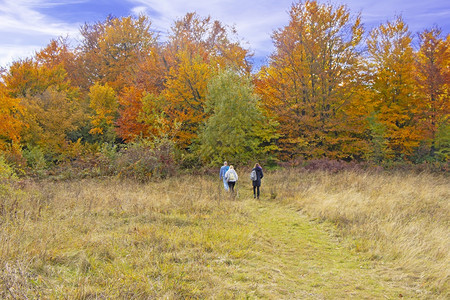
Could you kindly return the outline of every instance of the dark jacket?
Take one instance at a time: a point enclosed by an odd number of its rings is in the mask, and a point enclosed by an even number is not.
[[[257,176],[257,180],[253,181],[252,182],[253,186],[261,186],[261,179],[262,179],[264,175],[263,174],[262,168],[258,167],[254,168],[253,167],[252,171],[255,170]]]

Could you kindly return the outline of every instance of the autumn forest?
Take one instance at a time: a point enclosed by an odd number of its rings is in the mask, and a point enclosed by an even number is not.
[[[81,38],[78,45],[70,45],[67,37],[57,37],[32,57],[20,59],[2,70],[0,84],[0,150],[7,161],[25,172],[38,173],[53,167],[69,164],[81,167],[97,167],[99,173],[110,174],[117,172],[161,176],[169,175],[175,165],[190,168],[220,163],[225,159],[238,163],[246,163],[257,160],[272,163],[302,160],[324,159],[368,163],[380,166],[396,163],[413,164],[446,164],[450,149],[449,99],[450,87],[450,36],[436,26],[413,34],[400,16],[369,31],[365,29],[360,16],[353,13],[345,6],[306,1],[292,4],[286,17],[286,26],[271,33],[275,51],[259,69],[252,66],[252,51],[244,47],[235,29],[216,20],[190,12],[174,22],[164,41],[152,27],[151,19],[144,15],[137,17],[111,17],[93,24],[85,24],[80,28]]]

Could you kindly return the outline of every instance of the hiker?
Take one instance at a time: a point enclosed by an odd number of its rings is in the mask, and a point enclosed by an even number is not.
[[[228,183],[228,185],[232,194],[234,192],[234,188],[236,183],[238,179],[238,176],[232,165],[228,168],[230,169],[225,173],[225,177]]]
[[[262,179],[264,175],[263,174],[262,167],[258,164],[260,163],[256,163],[251,173],[251,177],[253,189],[253,193],[254,197],[255,198],[259,199],[260,193],[261,179]]]
[[[229,189],[228,183],[225,177],[226,172],[229,170],[229,165],[228,167],[227,161],[224,161],[224,165],[220,168],[220,172],[219,175],[220,179],[223,179],[224,187],[225,191],[228,191]]]

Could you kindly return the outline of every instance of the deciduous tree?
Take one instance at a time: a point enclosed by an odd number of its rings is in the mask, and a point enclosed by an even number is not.
[[[14,62],[8,71],[2,77],[5,88],[4,90],[6,98],[19,99],[21,105],[26,111],[21,120],[26,128],[22,132],[21,142],[25,145],[32,147],[37,146],[41,147],[47,154],[60,154],[63,150],[67,141],[67,134],[77,128],[76,123],[80,120],[82,112],[80,105],[78,89],[71,86],[66,72],[61,64],[47,64],[31,59],[27,59]]]
[[[90,107],[94,112],[91,122],[93,127],[90,131],[91,134],[99,136],[99,139],[104,142],[114,142],[115,138],[115,131],[114,124],[117,117],[118,101],[114,89],[107,84],[103,85],[97,83],[90,88],[89,99],[90,97]]]
[[[262,159],[270,151],[275,149],[271,143],[276,136],[273,127],[274,123],[264,116],[259,105],[260,100],[259,96],[254,93],[254,88],[248,75],[241,75],[236,71],[232,69],[226,69],[213,78],[209,84],[208,89],[206,105],[206,111],[212,114],[205,123],[204,127],[200,136],[200,155],[208,162],[218,163],[226,159],[236,162],[245,163],[251,160]]]
[[[117,133],[125,142],[129,142],[134,140],[138,137],[144,138],[148,136],[148,125],[140,121],[139,117],[143,110],[142,98],[144,97],[145,91],[133,86],[125,87],[121,94],[119,98],[120,109],[119,110],[119,117],[116,124],[117,126]]]
[[[416,117],[424,134],[424,138],[430,150],[430,155],[433,155],[437,145],[435,142],[437,132],[441,126],[446,127],[445,123],[448,122],[448,116],[450,112],[450,100],[449,96],[450,90],[450,35],[445,39],[442,35],[442,31],[436,27],[430,30],[425,30],[419,34],[420,48],[416,55],[416,69],[417,93],[420,98],[419,105],[420,110]]]
[[[14,143],[18,145],[21,139],[22,130],[24,127],[23,119],[23,115],[25,111],[23,107],[20,102],[20,99],[14,98],[8,96],[5,90],[5,86],[0,83],[0,150],[5,150],[6,146]]]
[[[25,121],[28,126],[23,135],[23,142],[29,147],[39,147],[43,150],[45,154],[56,155],[62,154],[68,142],[67,135],[69,132],[77,129],[76,125],[79,117],[79,110],[77,104],[65,91],[59,91],[54,87],[49,87],[46,91],[26,98],[25,106],[27,113],[25,117]]]
[[[293,4],[289,12],[289,25],[274,32],[272,36],[276,50],[270,57],[269,66],[262,68],[257,82],[258,90],[262,96],[265,107],[278,121],[281,137],[278,142],[282,152],[282,158],[287,159],[300,155],[307,157],[317,157],[346,158],[360,152],[358,137],[354,135],[352,127],[345,110],[355,94],[354,90],[360,83],[359,67],[360,63],[360,46],[363,30],[359,16],[352,18],[348,9],[344,5],[320,4],[316,1],[306,1]]]
[[[187,148],[197,136],[200,124],[207,116],[204,111],[204,107],[207,83],[216,72],[219,67],[230,65],[249,71],[250,66],[247,60],[249,51],[241,47],[238,41],[231,40],[235,37],[235,31],[223,25],[218,21],[213,21],[210,17],[202,18],[194,13],[188,13],[185,17],[175,22],[167,44],[163,51],[162,58],[167,71],[162,95],[167,105],[164,109],[164,115],[171,121],[180,125],[175,140],[180,148]]]
[[[398,157],[411,154],[414,148],[418,146],[422,135],[415,119],[419,108],[419,100],[415,91],[414,66],[414,55],[411,43],[411,34],[400,16],[394,21],[383,24],[371,31],[370,36],[367,42],[369,58],[369,71],[372,77],[370,83],[372,90],[371,104],[376,114],[376,121],[384,125],[388,148]]]
[[[119,18],[108,17],[104,22],[99,22],[92,25],[86,24],[81,28],[81,33],[83,37],[82,44],[80,48],[82,58],[84,65],[85,75],[89,80],[88,84],[91,85],[97,82],[104,84],[108,83],[116,92],[120,92],[128,82],[133,81],[138,65],[150,52],[156,42],[156,37],[153,31],[150,30],[151,22],[147,17],[142,15],[136,18],[131,16]]]

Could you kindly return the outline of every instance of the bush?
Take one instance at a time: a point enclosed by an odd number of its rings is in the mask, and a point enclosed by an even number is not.
[[[0,156],[0,184],[8,184],[17,180],[17,176],[15,173],[14,169],[8,164],[3,156]]]
[[[142,182],[148,181],[151,178],[162,179],[176,174],[177,168],[174,157],[174,150],[172,142],[168,140],[164,140],[153,142],[143,140],[138,142],[129,144],[119,152],[116,165],[118,175],[124,177],[136,179]]]
[[[97,159],[99,172],[102,175],[110,176],[111,175],[115,175],[117,171],[117,162],[119,155],[119,146],[112,144],[104,143],[100,148]]]
[[[27,164],[27,168],[31,174],[31,175],[35,175],[39,177],[43,177],[45,174],[47,167],[47,162],[45,158],[44,153],[39,147],[31,147],[27,148],[22,151],[23,156],[26,160]]]
[[[17,199],[20,194],[20,190],[15,187],[18,181],[18,178],[13,168],[8,164],[3,156],[0,156],[0,216],[3,216],[9,213],[12,215],[16,213]],[[2,219],[0,219],[0,223],[4,223]]]

